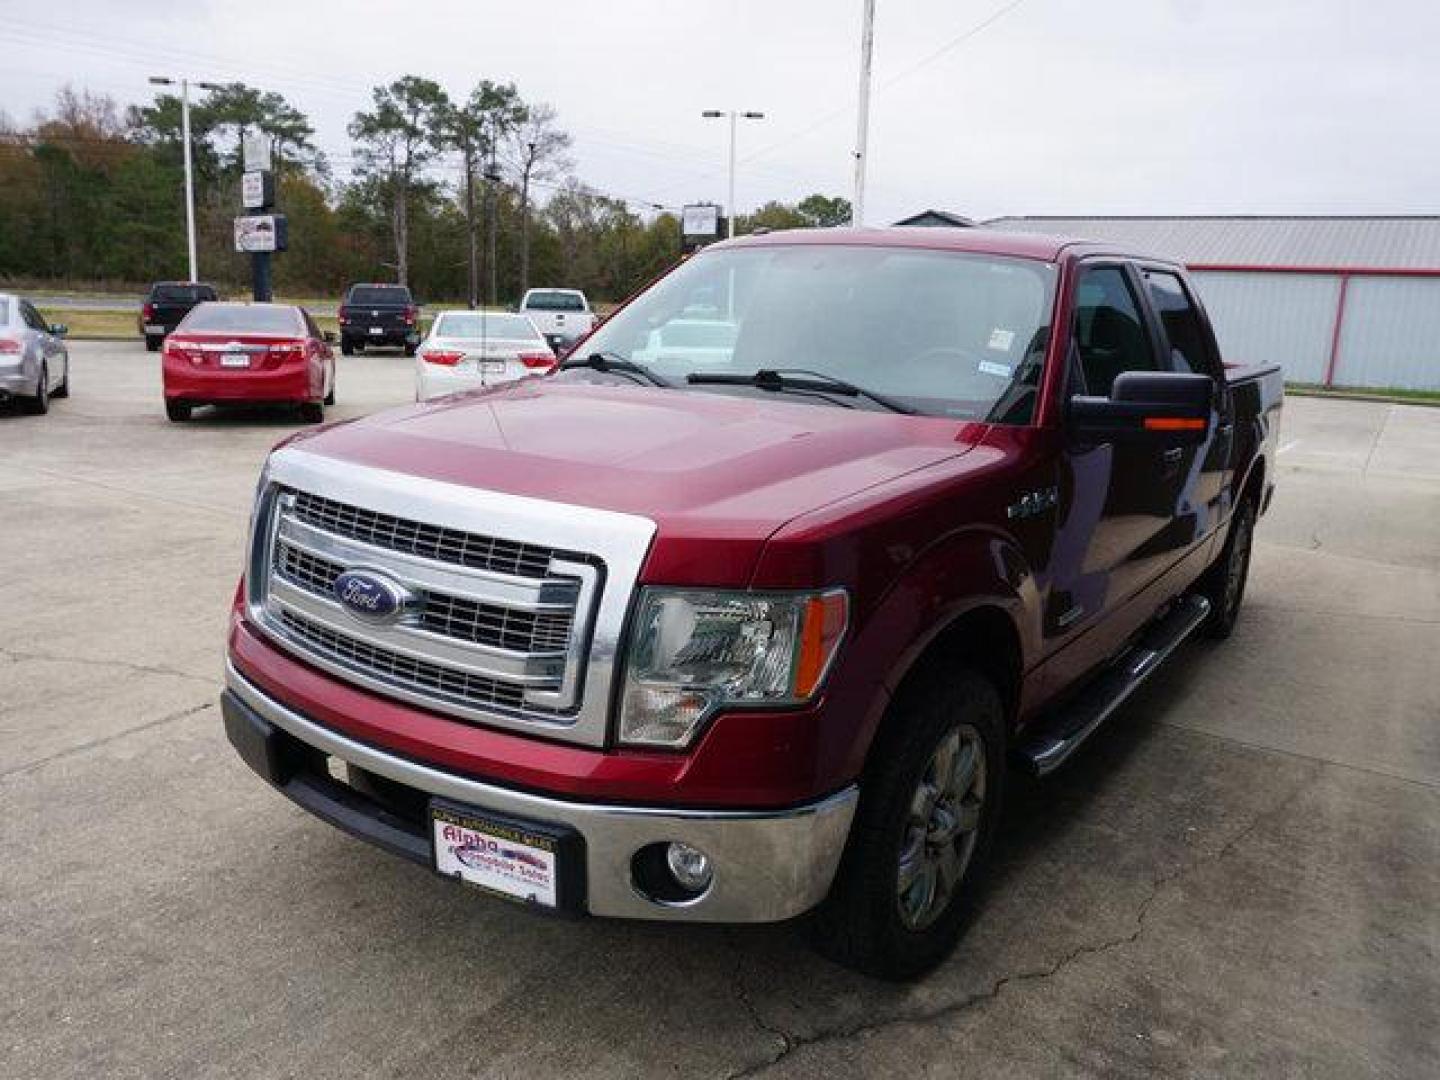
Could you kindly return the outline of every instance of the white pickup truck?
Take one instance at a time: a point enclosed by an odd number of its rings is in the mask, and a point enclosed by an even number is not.
[[[537,288],[526,291],[518,309],[520,313],[527,316],[557,354],[566,349],[593,328],[595,319],[584,293],[578,290],[554,288]]]

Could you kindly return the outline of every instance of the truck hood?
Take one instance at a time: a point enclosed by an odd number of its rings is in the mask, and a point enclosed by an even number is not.
[[[438,480],[558,502],[642,515],[658,524],[656,551],[673,541],[691,541],[692,554],[711,544],[710,557],[753,559],[759,544],[792,518],[971,449],[985,425],[826,406],[793,399],[742,397],[699,391],[609,385],[542,378],[382,413],[300,439],[308,452]]]

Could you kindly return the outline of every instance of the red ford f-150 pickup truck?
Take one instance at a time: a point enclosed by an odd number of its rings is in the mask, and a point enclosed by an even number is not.
[[[1189,634],[1228,635],[1243,596],[1254,524],[1269,502],[1283,387],[1277,369],[1225,367],[1200,302],[1180,266],[1102,244],[971,230],[828,230],[776,233],[713,245],[634,298],[549,375],[299,434],[271,454],[258,488],[247,567],[230,622],[224,714],[228,737],[248,765],[298,804],[354,834],[494,894],[562,912],[673,920],[765,922],[809,913],[815,940],[833,958],[884,977],[911,977],[946,956],[962,930],[1015,763],[1040,775],[1057,768]],[[729,349],[641,361],[651,333],[703,305],[734,328]]]

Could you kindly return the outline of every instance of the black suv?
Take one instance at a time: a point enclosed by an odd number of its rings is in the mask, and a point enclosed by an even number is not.
[[[157,282],[151,286],[143,302],[137,325],[149,351],[158,351],[166,335],[173,331],[189,312],[200,303],[219,299],[216,290],[211,284],[188,282]]]
[[[350,286],[338,312],[342,354],[349,355],[370,345],[402,346],[407,356],[413,356],[420,342],[419,309],[407,287],[387,284],[358,284]]]

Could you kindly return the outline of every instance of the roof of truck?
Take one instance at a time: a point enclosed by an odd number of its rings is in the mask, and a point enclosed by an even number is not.
[[[1069,237],[971,228],[946,229],[919,227],[856,228],[844,227],[785,230],[751,235],[717,244],[711,247],[745,247],[807,244],[897,247],[989,254],[1054,261],[1065,251],[1137,254],[1110,243]]]

